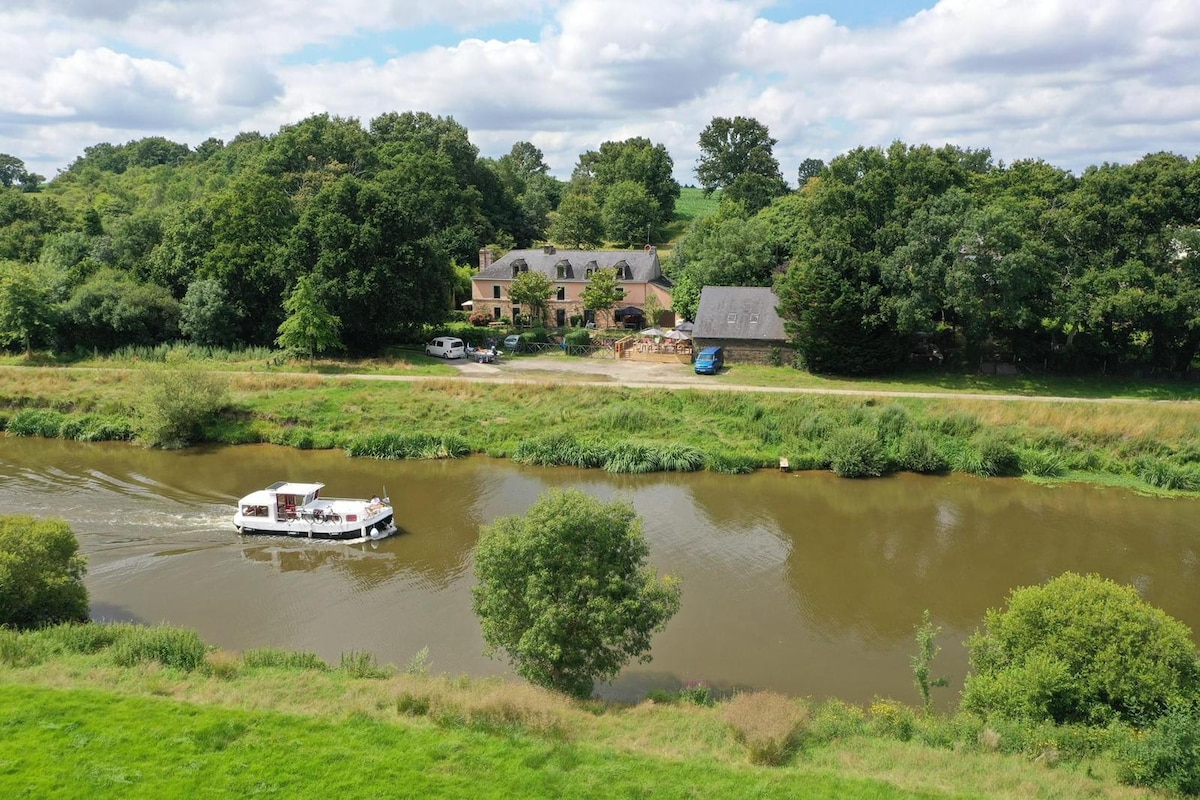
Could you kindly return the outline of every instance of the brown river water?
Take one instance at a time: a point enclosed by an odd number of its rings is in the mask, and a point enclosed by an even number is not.
[[[968,665],[963,644],[988,608],[1001,605],[1012,588],[1041,582],[1065,571],[1091,572],[1136,586],[1145,598],[1200,631],[1200,501],[1145,498],[1120,490],[1068,485],[1049,488],[1015,480],[912,476],[856,481],[809,473],[611,475],[593,470],[531,468],[482,457],[447,462],[385,462],[349,459],[340,452],[303,452],[268,446],[202,448],[165,454],[129,446],[0,437],[0,510],[69,520],[89,560],[88,584],[94,617],[194,627],[209,642],[234,651],[269,645],[313,651],[336,665],[343,651],[368,651],[401,667],[426,646],[432,673],[485,675],[511,672],[504,660],[485,658],[478,623],[471,612],[472,552],[480,524],[525,510],[546,488],[577,488],[602,499],[628,499],[642,518],[655,568],[683,578],[683,608],[653,642],[653,662],[629,666],[613,684],[596,687],[602,696],[633,701],[649,690],[700,680],[718,688],[751,687],[863,703],[878,695],[916,702],[908,658],[915,652],[914,628],[926,608],[943,629],[934,673],[951,677],[951,689],[935,691],[943,706],[953,705]],[[401,534],[380,542],[353,545],[237,535],[230,521],[237,498],[277,480],[325,482],[328,496],[364,497],[386,489],[393,501]]]

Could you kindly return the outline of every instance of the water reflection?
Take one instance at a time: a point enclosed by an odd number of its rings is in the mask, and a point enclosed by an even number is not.
[[[967,665],[961,642],[1012,587],[1036,583],[1067,570],[1096,573],[1138,586],[1146,597],[1195,629],[1200,628],[1198,502],[1170,501],[1072,485],[1048,489],[1017,481],[907,476],[861,482],[811,474],[613,476],[597,471],[525,468],[484,457],[456,462],[391,463],[347,459],[341,452],[298,452],[265,446],[156,452],[123,446],[0,438],[0,502],[8,512],[63,516],[71,522],[90,561],[88,580],[96,616],[188,625],[216,644],[233,649],[273,645],[310,650],[335,663],[344,650],[372,650],[383,660],[401,664],[428,645],[434,670],[488,674],[505,671],[505,663],[484,659],[478,625],[470,611],[471,555],[480,524],[525,511],[546,488],[577,488],[606,500],[628,498],[643,520],[654,566],[684,579],[683,609],[655,641],[653,664],[629,668],[607,694],[634,698],[650,687],[701,679],[717,686],[757,686],[863,702],[878,693],[914,699],[908,662],[914,627],[926,607],[944,630],[939,671],[960,679]],[[362,496],[386,490],[396,506],[401,535],[359,545],[234,535],[229,517],[237,497],[277,480],[325,481],[327,495]]]

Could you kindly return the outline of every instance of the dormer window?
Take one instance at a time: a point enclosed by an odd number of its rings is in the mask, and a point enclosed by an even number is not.
[[[517,276],[520,272],[528,272],[528,267],[527,262],[522,258],[518,258],[511,262],[513,278]]]
[[[627,279],[631,277],[629,270],[629,266],[623,258],[614,265],[618,279]]]
[[[569,260],[565,259],[562,259],[556,263],[556,269],[557,277],[561,279],[569,277],[570,270],[571,266]]]

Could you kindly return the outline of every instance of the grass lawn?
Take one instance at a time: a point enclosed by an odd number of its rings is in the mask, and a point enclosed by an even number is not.
[[[410,798],[727,798],[832,798],[878,800],[967,796],[951,793],[906,791],[879,781],[802,768],[772,769],[723,764],[704,757],[658,758],[561,738],[533,736],[515,729],[491,731],[381,720],[364,715],[338,718],[292,714],[269,710],[238,710],[171,699],[127,696],[92,688],[61,689],[24,685],[0,686],[0,704],[7,710],[0,726],[0,797],[181,798],[273,796],[295,798],[369,797]]]

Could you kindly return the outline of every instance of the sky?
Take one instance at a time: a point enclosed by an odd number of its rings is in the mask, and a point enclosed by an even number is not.
[[[162,136],[194,146],[212,136],[228,141],[241,131],[273,132],[321,111],[368,122],[384,112],[414,110],[452,117],[465,126],[482,156],[500,157],[520,140],[535,143],[556,176],[568,178],[580,154],[606,141],[641,136],[666,146],[674,161],[677,181],[694,184],[699,134],[714,117],[751,116],[769,127],[784,177],[794,186],[799,162],[811,157],[828,160],[857,146],[886,146],[893,141],[990,149],[998,162],[1035,157],[1077,172],[1095,163],[1131,161],[1164,149],[1190,157],[1200,155],[1200,0],[470,0],[4,0],[0,5],[0,152],[23,159],[28,168],[51,178],[92,144]]]

